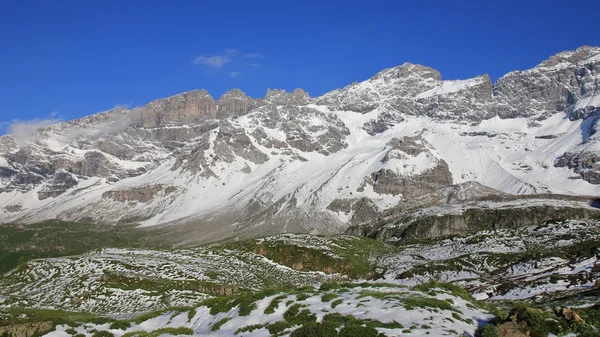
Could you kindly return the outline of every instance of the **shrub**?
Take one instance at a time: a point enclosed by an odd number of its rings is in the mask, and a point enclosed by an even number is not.
[[[130,328],[131,324],[129,321],[123,320],[119,320],[111,323],[110,328],[110,329],[121,330],[125,330],[129,328]]]
[[[323,302],[329,302],[334,299],[340,296],[334,293],[327,293],[322,295],[321,300]]]
[[[217,322],[211,327],[211,331],[218,331],[221,327],[222,326],[233,318],[229,317],[226,317]]]
[[[333,337],[338,336],[337,330],[334,327],[330,325],[313,322],[308,324],[304,325],[292,332],[291,337]],[[352,337],[360,337],[357,335],[352,335]]]
[[[103,331],[103,330],[101,331],[97,331],[92,334],[92,337],[113,337],[115,336],[111,333],[107,331]]]
[[[488,325],[485,325],[476,330],[475,337],[500,337],[500,336],[497,330],[494,326]]]

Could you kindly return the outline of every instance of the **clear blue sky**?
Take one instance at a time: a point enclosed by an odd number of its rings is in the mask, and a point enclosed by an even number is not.
[[[409,61],[435,67],[447,79],[466,78],[488,72],[494,80],[510,70],[530,68],[555,53],[585,45],[600,45],[598,18],[600,0],[570,1],[559,0],[537,1],[355,1],[180,1],[96,0],[32,1],[22,0],[0,2],[0,122],[48,117],[53,112],[61,119],[70,119],[109,109],[116,105],[140,106],[151,100],[193,89],[205,88],[216,98],[231,88],[239,88],[253,97],[263,97],[267,88],[304,89],[314,96],[371,76],[380,70]]]

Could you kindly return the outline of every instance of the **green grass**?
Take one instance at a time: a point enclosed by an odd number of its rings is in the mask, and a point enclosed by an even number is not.
[[[372,276],[374,272],[374,263],[380,257],[398,248],[380,241],[358,236],[313,236],[317,238],[322,238],[331,242],[330,248],[335,255],[330,254],[322,249],[293,245],[288,242],[275,239],[266,241],[249,240],[226,244],[221,247],[225,248],[251,252],[262,255],[275,262],[289,267],[309,271],[323,271],[327,273],[340,273],[355,278]]]
[[[339,295],[334,293],[326,293],[321,296],[321,301],[324,302],[329,302],[339,297]]]
[[[157,337],[164,334],[179,335],[193,335],[193,330],[189,328],[183,327],[172,328],[171,326],[166,328],[162,328],[155,330],[151,332],[141,331],[135,331],[126,333],[121,337]]]
[[[126,320],[119,320],[111,323],[110,328],[110,329],[114,329],[125,330],[131,327],[131,322]]]
[[[269,305],[264,311],[265,314],[272,314],[276,311],[275,310],[279,305],[281,301],[282,300],[288,297],[286,296],[288,295],[281,295],[274,298]]]
[[[256,325],[251,325],[247,326],[237,329],[235,333],[236,335],[241,333],[244,332],[252,332],[259,329],[265,328],[267,326],[264,324],[254,324]]]
[[[425,297],[414,295],[412,295],[404,299],[404,307],[408,310],[412,310],[416,308],[433,309],[438,309],[451,311],[460,312],[460,311],[450,304],[448,302],[434,298]]]
[[[217,331],[226,323],[232,319],[231,317],[226,317],[222,319],[215,323],[214,324],[211,328],[211,331],[215,332],[216,331]]]
[[[155,318],[166,313],[181,313],[192,309],[189,307],[170,307],[160,310],[143,314],[134,318],[132,321],[139,325],[140,324],[145,321]]]
[[[50,220],[24,226],[12,224],[0,224],[0,275],[19,266],[27,268],[26,262],[33,259],[40,258],[77,255],[98,249],[109,247],[162,247],[166,246],[147,232],[130,226],[108,226],[85,223],[67,222],[55,220]]]

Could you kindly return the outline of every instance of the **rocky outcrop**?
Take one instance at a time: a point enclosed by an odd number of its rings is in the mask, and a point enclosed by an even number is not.
[[[164,126],[170,124],[191,124],[204,120],[217,118],[217,113],[218,109],[217,104],[210,94],[205,90],[194,90],[167,98],[154,101],[148,104],[140,109],[142,127],[153,128]]]
[[[176,192],[177,188],[173,186],[167,186],[160,184],[144,186],[127,189],[109,191],[102,193],[102,198],[109,199],[120,202],[137,202],[146,203],[152,201],[158,193],[162,192],[166,195]]]
[[[361,198],[359,199],[334,199],[327,207],[328,210],[336,213],[340,212],[344,213],[350,217],[349,224],[358,224],[373,220],[380,215],[380,211],[370,198]]]
[[[372,181],[373,189],[376,193],[383,194],[402,195],[404,199],[409,199],[421,196],[452,184],[452,175],[445,161],[437,158],[430,152],[426,143],[419,135],[415,137],[394,138],[387,144],[391,148],[386,154],[382,160],[384,167],[377,171],[372,173],[369,182]],[[426,162],[427,167],[423,167],[424,162]]]
[[[355,226],[349,229],[348,233],[362,235],[400,244],[411,240],[437,238],[454,235],[462,235],[484,230],[490,230],[521,227],[538,225],[548,221],[558,221],[570,219],[594,219],[600,217],[600,210],[594,209],[543,205],[529,207],[525,206],[506,208],[469,208],[459,213],[423,215],[419,216],[411,214],[397,220],[393,224],[377,225]]]
[[[248,113],[255,108],[261,105],[260,101],[254,99],[246,95],[241,90],[237,89],[232,90],[227,92],[218,99],[217,104],[217,116],[221,118],[229,116],[239,116],[244,115]]]
[[[71,174],[65,171],[62,171],[55,174],[47,180],[45,185],[38,193],[38,198],[42,200],[53,197],[57,197],[78,184],[78,179]]]
[[[543,119],[554,113],[565,111],[584,98],[589,97],[595,93],[600,93],[600,85],[596,78],[600,75],[600,58],[594,57],[600,54],[600,48],[595,48],[584,46],[574,51],[561,53],[551,57],[532,70],[512,72],[499,79],[494,86],[494,113],[503,118],[527,117],[536,116]]]
[[[0,336],[15,337],[30,337],[39,336],[47,333],[55,329],[55,324],[51,321],[42,321],[40,322],[31,322],[27,323],[4,326],[0,326]]]

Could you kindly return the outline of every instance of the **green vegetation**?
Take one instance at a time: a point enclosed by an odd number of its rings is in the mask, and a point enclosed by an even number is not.
[[[287,295],[281,295],[274,298],[264,312],[266,314],[271,314],[275,312],[275,310],[279,305],[281,300],[287,298]]]
[[[161,310],[143,314],[139,316],[132,320],[137,324],[140,324],[145,321],[155,318],[165,313],[181,313],[189,310],[192,308],[186,307],[170,307]]]
[[[114,329],[125,330],[131,327],[131,322],[126,320],[117,320],[119,321],[112,322],[110,326],[110,329]]]
[[[327,273],[341,273],[354,278],[373,276],[374,272],[374,262],[382,256],[398,249],[392,246],[377,240],[356,236],[314,236],[306,238],[308,241],[315,240],[315,248],[307,246],[300,246],[276,237],[269,240],[251,240],[226,244],[222,247],[229,249],[235,249],[251,252],[262,255],[275,262],[297,270],[314,271],[323,271]],[[322,242],[316,240],[326,240],[331,243],[327,246],[332,252],[325,251],[321,248]]]
[[[113,334],[108,331],[95,331],[92,335],[92,337],[114,337],[114,334]]]
[[[268,289],[256,292],[245,291],[232,297],[217,297],[206,299],[197,306],[205,306],[210,308],[210,314],[215,315],[221,313],[227,312],[236,307],[239,307],[239,314],[242,316],[246,316],[250,314],[250,312],[256,308],[255,302],[269,296],[274,295],[284,290],[271,289]]]
[[[343,301],[342,299],[337,299],[331,303],[331,307],[334,308],[335,308],[344,302]]]
[[[486,325],[481,327],[475,332],[475,337],[500,337],[500,336],[497,330],[494,326],[488,325]]]
[[[174,328],[169,327],[167,328],[162,328],[155,330],[151,332],[141,331],[137,331],[125,333],[122,337],[157,337],[164,334],[179,335],[193,335],[193,330],[189,328],[184,327],[180,327]]]
[[[84,312],[70,312],[58,310],[32,309],[23,309],[11,308],[4,311],[5,315],[0,316],[0,326],[19,324],[33,322],[39,322],[50,321],[55,325],[59,325],[63,324],[73,326],[80,325],[77,323],[88,323],[101,324],[113,322],[115,320],[105,317],[103,317]],[[4,313],[1,310],[0,313]]]
[[[221,327],[222,326],[233,318],[229,317],[226,317],[215,323],[214,324],[211,328],[211,331],[218,331]]]
[[[450,293],[455,296],[459,297],[469,302],[480,304],[471,294],[461,287],[450,283],[444,283],[433,281],[431,282],[423,283],[413,288],[415,290],[426,292],[437,289],[442,289]]]
[[[224,290],[234,293],[240,290],[235,287],[211,282],[192,280],[179,280],[151,278],[132,277],[114,273],[105,272],[102,279],[103,283],[108,287],[129,290],[141,289],[154,292],[161,293],[171,290],[183,290],[200,291],[207,294],[214,295],[222,294]]]
[[[324,302],[330,302],[330,301],[339,297],[339,295],[335,293],[326,293],[321,296],[321,301]]]
[[[428,308],[433,309],[437,309],[453,311],[460,312],[460,311],[450,304],[448,302],[434,298],[423,297],[421,296],[413,295],[404,299],[404,307],[408,310],[412,310],[416,308],[422,308],[426,309]]]
[[[251,325],[237,329],[235,333],[236,335],[241,333],[244,332],[251,332],[256,330],[261,329],[266,327],[266,325],[260,324],[254,324],[256,325]]]
[[[53,257],[76,255],[102,248],[111,247],[159,247],[163,246],[156,237],[152,237],[149,232],[145,232],[130,226],[108,226],[85,223],[67,222],[55,220],[50,220],[25,226],[12,224],[0,224],[0,275],[16,267],[27,268],[27,261],[38,258]]]

